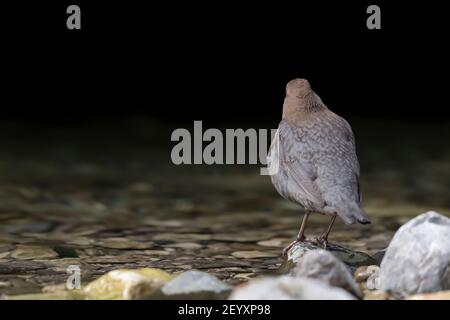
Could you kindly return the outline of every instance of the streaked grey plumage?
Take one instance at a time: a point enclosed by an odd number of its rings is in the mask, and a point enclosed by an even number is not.
[[[359,183],[360,169],[355,149],[354,135],[348,122],[328,109],[317,94],[311,89],[308,81],[301,79],[296,79],[288,82],[283,108],[283,117],[278,128],[278,134],[279,140],[274,140],[269,151],[268,162],[271,167],[274,161],[279,161],[278,171],[271,176],[272,183],[281,196],[302,206],[307,210],[324,214],[332,215],[336,214],[343,219],[345,223],[350,224],[358,222],[364,224],[371,222],[361,207],[361,192]]]

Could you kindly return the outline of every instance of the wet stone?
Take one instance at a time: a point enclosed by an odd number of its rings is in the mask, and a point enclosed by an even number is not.
[[[50,259],[58,257],[58,253],[51,248],[41,246],[29,245],[18,245],[15,250],[11,251],[11,257],[20,260],[29,260],[46,259]]]
[[[254,250],[252,251],[237,251],[232,253],[232,256],[241,259],[250,259],[265,258],[276,257],[279,255],[278,254],[267,252],[263,252]]]
[[[112,237],[114,238],[107,238],[95,241],[95,245],[100,246],[105,248],[118,249],[148,249],[152,247],[153,246],[149,243],[144,243],[131,240],[124,238],[116,238]]]
[[[353,250],[336,244],[328,243],[326,249],[326,250],[330,252],[349,267],[353,271],[360,266],[376,264],[376,261],[370,256],[363,252]],[[309,239],[309,238],[302,242],[298,242],[292,246],[283,259],[282,265],[280,267],[280,272],[289,272],[294,266],[306,253],[310,251],[324,248],[324,246],[315,239]]]

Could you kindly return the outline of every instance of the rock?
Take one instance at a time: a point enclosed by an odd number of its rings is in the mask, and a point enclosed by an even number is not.
[[[302,258],[296,264],[291,273],[292,276],[299,277],[303,277],[317,279],[325,282],[331,286],[342,288],[361,298],[362,294],[357,284],[354,280],[347,266],[339,260],[331,253],[322,249],[306,252]]]
[[[15,250],[11,251],[11,257],[20,260],[27,260],[46,259],[50,259],[58,257],[58,253],[52,249],[47,247],[32,245],[18,245]]]
[[[223,282],[216,277],[204,272],[192,270],[182,273],[162,287],[161,291],[165,299],[176,299],[180,300],[185,299],[225,299],[230,292],[232,288],[227,284]]]
[[[260,246],[269,247],[277,247],[282,248],[286,246],[289,242],[287,239],[283,238],[274,238],[272,239],[259,241],[256,243]]]
[[[353,270],[360,266],[377,264],[375,260],[367,254],[349,249],[332,243],[328,243],[326,250],[330,252],[343,262]],[[323,245],[319,243],[314,239],[307,238],[305,241],[297,243],[291,247],[284,259],[279,271],[283,273],[288,272],[293,268],[298,261],[300,261],[305,253],[314,250],[323,249]]]
[[[387,249],[381,265],[380,275],[381,289],[398,294],[402,296],[407,296],[419,293],[424,293],[433,292],[450,289],[450,219],[433,211],[429,211],[414,218],[399,228]]]
[[[169,251],[163,250],[145,250],[141,252],[141,253],[145,255],[156,256],[167,256],[171,254]]]
[[[448,291],[441,291],[433,293],[419,294],[407,297],[407,300],[450,300],[450,290],[446,290]]]
[[[166,247],[178,248],[188,250],[194,250],[201,249],[203,246],[201,244],[193,242],[183,242],[181,243],[177,243],[166,245]]]
[[[277,277],[269,277],[254,279],[245,284],[240,285],[234,289],[229,298],[231,300],[355,300],[353,296],[341,288],[332,287],[319,280],[299,277],[283,276]]]
[[[147,268],[133,270],[127,269],[120,269],[111,271],[92,282],[87,285],[84,289],[85,294],[91,299],[111,300],[118,299],[123,299],[127,300],[132,299],[143,299],[148,298],[157,293],[160,288],[173,277],[164,271],[159,269]]]
[[[279,255],[277,254],[276,254],[268,252],[264,252],[253,250],[249,251],[237,251],[232,253],[232,257],[233,256],[237,258],[247,259],[260,258],[265,258],[276,257]]]
[[[100,246],[105,248],[118,249],[147,249],[151,248],[151,245],[147,243],[144,243],[131,240],[124,238],[104,238],[106,239],[102,239],[95,242],[95,245]]]

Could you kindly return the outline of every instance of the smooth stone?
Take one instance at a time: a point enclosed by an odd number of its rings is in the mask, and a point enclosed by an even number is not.
[[[165,245],[165,247],[168,247],[177,248],[189,250],[195,250],[203,248],[203,247],[201,244],[192,242],[180,242],[182,243],[177,243]]]
[[[319,280],[306,278],[287,276],[280,276],[278,277],[266,277],[254,279],[244,284],[237,286],[230,295],[229,300],[354,300],[355,298],[349,293],[341,288],[333,287]]]
[[[306,252],[300,260],[296,264],[291,273],[292,276],[299,277],[312,278],[326,282],[329,286],[339,287],[350,292],[356,296],[361,298],[362,294],[357,284],[351,274],[348,267],[331,253],[322,249],[318,249],[312,251]]]
[[[119,299],[124,300],[149,298],[154,294],[167,282],[173,277],[163,270],[150,268],[144,268],[142,269],[120,269],[111,271],[90,283],[84,288],[84,292],[90,299],[109,300],[115,300]]]
[[[295,266],[298,261],[300,261],[305,254],[310,251],[324,248],[323,245],[313,238],[308,238],[302,242],[298,242],[291,247],[283,258],[283,261],[278,271],[282,273],[287,273]],[[376,264],[376,262],[373,258],[364,252],[356,251],[334,244],[328,242],[326,249],[348,266],[349,266],[352,271],[360,266]]]
[[[166,299],[190,300],[217,299],[224,299],[231,292],[232,287],[218,279],[217,277],[201,271],[191,270],[182,273],[162,287],[161,292],[164,296],[162,297]]]
[[[264,258],[276,257],[279,255],[277,254],[276,254],[268,252],[264,252],[253,250],[249,251],[237,251],[232,253],[232,257],[233,256],[240,259],[245,259]]]
[[[46,259],[50,259],[55,258],[59,256],[57,252],[55,252],[52,248],[40,246],[32,245],[18,245],[15,250],[11,251],[11,257],[20,260],[27,260]]]
[[[169,251],[161,250],[145,250],[141,252],[141,254],[148,255],[153,256],[151,255],[160,256],[167,256],[171,254]]]
[[[436,212],[429,211],[414,218],[399,228],[388,247],[385,255],[381,264],[380,277],[381,289],[403,296],[408,296],[420,293],[426,293],[446,290],[450,289],[450,219]]]
[[[429,293],[413,295],[406,298],[408,300],[450,300],[450,290],[445,290],[447,291],[441,291],[433,293]]]
[[[151,244],[139,242],[131,240],[124,238],[104,238],[106,239],[101,239],[96,241],[94,245],[99,246],[106,248],[117,249],[149,249],[152,247]]]
[[[269,247],[273,247],[282,248],[290,242],[285,238],[274,238],[272,239],[259,241],[256,243],[260,246]]]

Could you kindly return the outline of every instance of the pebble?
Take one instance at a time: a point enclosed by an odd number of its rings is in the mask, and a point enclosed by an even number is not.
[[[58,253],[52,249],[48,247],[39,246],[33,245],[18,245],[11,253],[11,257],[20,260],[31,260],[46,259],[50,259],[58,257]]]
[[[272,253],[268,252],[264,252],[252,250],[253,251],[236,251],[232,253],[232,256],[241,259],[245,259],[264,258],[277,257],[279,254]]]
[[[149,243],[144,243],[131,240],[124,238],[104,238],[106,239],[97,240],[94,245],[100,246],[105,248],[120,249],[148,249],[152,247],[153,246]]]

